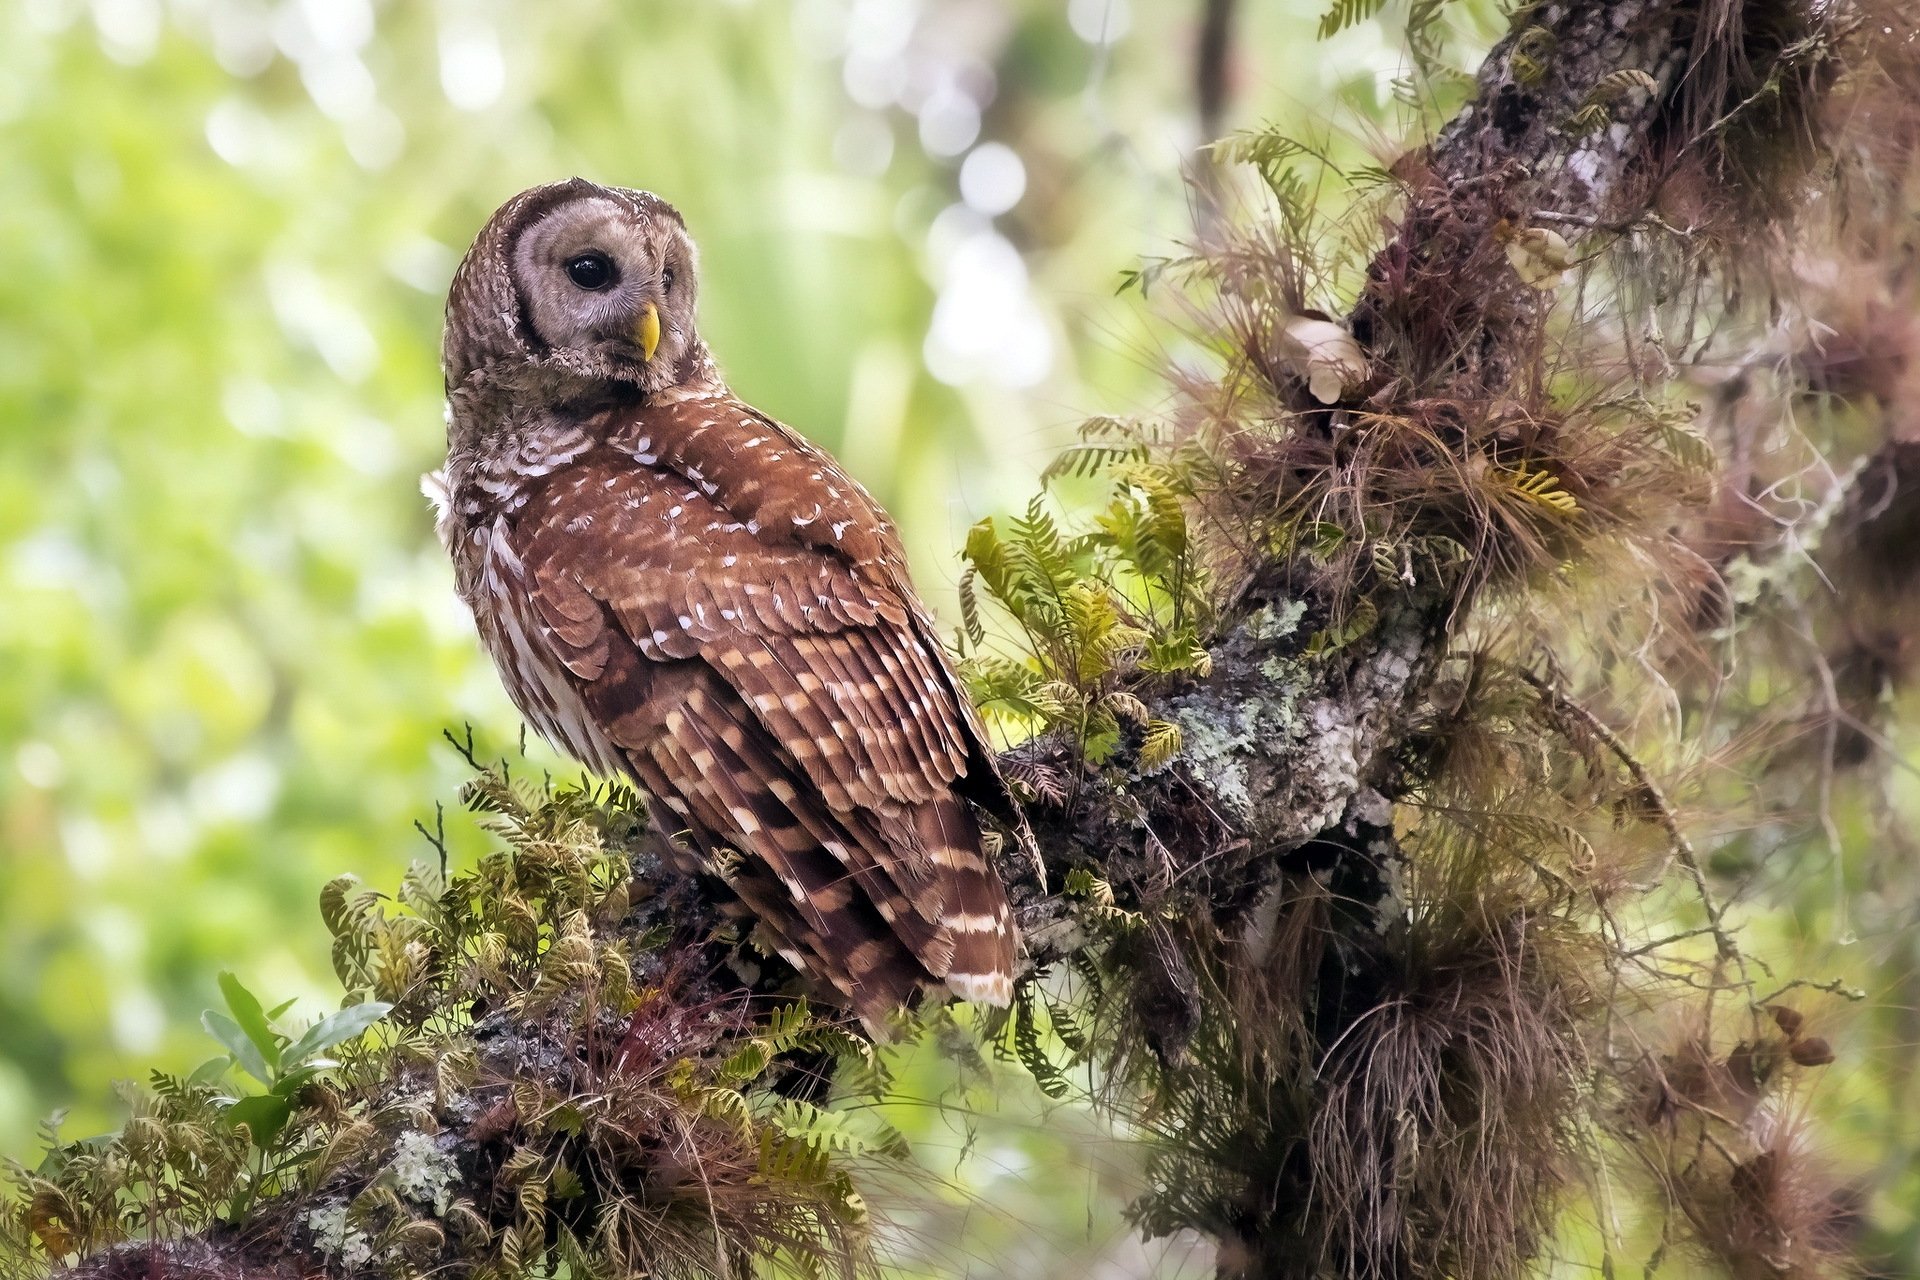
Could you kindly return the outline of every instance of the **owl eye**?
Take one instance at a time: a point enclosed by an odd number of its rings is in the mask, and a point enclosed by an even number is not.
[[[615,282],[615,272],[613,264],[606,255],[596,252],[582,253],[570,260],[564,265],[570,280],[579,288],[590,291],[601,291]]]
[[[662,292],[671,292],[675,281],[675,273],[672,267],[664,268],[661,274]]]

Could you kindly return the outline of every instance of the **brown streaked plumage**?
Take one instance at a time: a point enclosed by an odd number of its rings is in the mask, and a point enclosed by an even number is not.
[[[820,449],[730,394],[696,332],[694,249],[678,213],[653,195],[573,180],[525,191],[495,213],[460,266],[449,297],[444,364],[450,411],[440,524],[462,595],[514,701],[538,732],[600,773],[633,777],[656,799],[656,818],[686,869],[721,876],[763,926],[770,945],[804,971],[826,979],[871,1020],[937,982],[964,996],[1005,1004],[1010,997],[1015,928],[970,802],[1020,824],[977,720],[908,578],[899,540],[883,510]]]

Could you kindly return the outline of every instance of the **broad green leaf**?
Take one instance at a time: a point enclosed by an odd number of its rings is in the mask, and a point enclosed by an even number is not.
[[[314,1054],[360,1035],[390,1012],[393,1006],[385,1002],[369,1002],[342,1009],[316,1022],[286,1051],[285,1061],[290,1064],[301,1064]]]
[[[268,1066],[275,1071],[279,1069],[283,1038],[273,1030],[266,1014],[259,1001],[229,970],[219,974],[219,984],[234,1020],[256,1047]]]
[[[268,1150],[284,1128],[292,1113],[292,1102],[288,1098],[269,1093],[242,1098],[232,1104],[226,1111],[226,1118],[233,1123],[246,1125],[251,1135],[254,1145],[262,1150]]]
[[[264,1084],[271,1084],[272,1073],[261,1053],[232,1018],[213,1010],[203,1012],[201,1021],[205,1030],[228,1049],[233,1059],[241,1068]]]
[[[282,1097],[293,1098],[303,1086],[326,1070],[338,1067],[338,1063],[332,1059],[320,1058],[285,1073],[274,1082],[272,1092]]]
[[[231,1065],[232,1059],[224,1054],[205,1060],[186,1077],[189,1084],[211,1084],[220,1079]]]

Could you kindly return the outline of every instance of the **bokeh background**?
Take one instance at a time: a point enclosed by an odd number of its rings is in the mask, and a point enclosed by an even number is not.
[[[1207,0],[389,0],[7,0],[0,4],[0,1154],[29,1155],[38,1123],[62,1107],[68,1137],[115,1124],[114,1079],[192,1067],[212,1051],[197,1022],[222,968],[314,1015],[337,999],[314,897],[340,871],[386,886],[428,849],[416,832],[467,773],[439,733],[470,722],[484,746],[513,750],[519,723],[475,643],[415,484],[441,451],[440,307],[454,263],[490,209],[520,187],[574,173],[655,190],[681,207],[703,250],[703,329],[740,392],[835,450],[900,518],[921,583],[949,618],[960,533],[979,516],[1024,503],[1038,470],[1086,415],[1150,408],[1171,346],[1166,319],[1114,290],[1125,267],[1174,247],[1193,222],[1181,169],[1202,137],[1194,52]],[[1015,1081],[976,1106],[940,1105],[941,1064],[920,1075],[924,1104],[897,1114],[955,1185],[925,1188],[903,1260],[932,1274],[1108,1276],[1207,1273],[1189,1245],[1137,1242],[1119,1217],[1132,1177],[1127,1150],[1077,1105],[1045,1105]],[[1239,4],[1221,123],[1337,131],[1343,148],[1391,150],[1406,63],[1397,4],[1329,41],[1314,38],[1323,0]],[[1868,1142],[1866,1163],[1911,1150],[1907,1071],[1895,1065],[1833,1092],[1837,1143]],[[1886,997],[1908,971],[1904,915],[1850,916],[1846,944],[1882,932],[1833,962]],[[1797,949],[1855,889],[1842,862],[1768,936]],[[1498,30],[1494,4],[1450,5],[1450,47],[1466,67]],[[459,811],[446,817],[455,853],[470,857],[482,840]],[[1891,1000],[1876,1044],[1912,1040]]]

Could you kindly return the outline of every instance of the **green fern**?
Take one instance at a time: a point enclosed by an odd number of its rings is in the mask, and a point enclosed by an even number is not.
[[[1385,0],[1336,0],[1331,8],[1322,15],[1319,22],[1317,33],[1319,39],[1325,40],[1348,28],[1377,15],[1384,6]]]
[[[1274,198],[1280,218],[1291,226],[1304,226],[1312,220],[1308,181],[1301,170],[1301,162],[1310,162],[1320,170],[1344,180],[1346,176],[1325,152],[1284,134],[1271,124],[1255,129],[1236,132],[1207,146],[1208,153],[1222,165],[1245,165],[1253,168]]]
[[[1189,442],[1165,446],[1148,427],[1097,418],[1084,426],[1085,450],[1052,475],[1097,476],[1108,480],[1107,502],[1083,524],[1069,529],[1041,497],[1007,525],[984,519],[968,533],[960,594],[965,633],[977,651],[962,666],[978,706],[1015,736],[1061,730],[1078,743],[1086,760],[1103,764],[1147,715],[1129,685],[1148,677],[1205,676],[1211,665],[1203,639],[1209,616],[1206,574],[1197,557],[1188,522],[1189,503],[1225,482],[1224,468],[1210,452]],[[1017,626],[1025,653],[1019,659],[979,652],[987,638],[982,599],[990,600]],[[1158,726],[1141,743],[1148,770],[1164,768],[1178,751],[1178,735]]]

